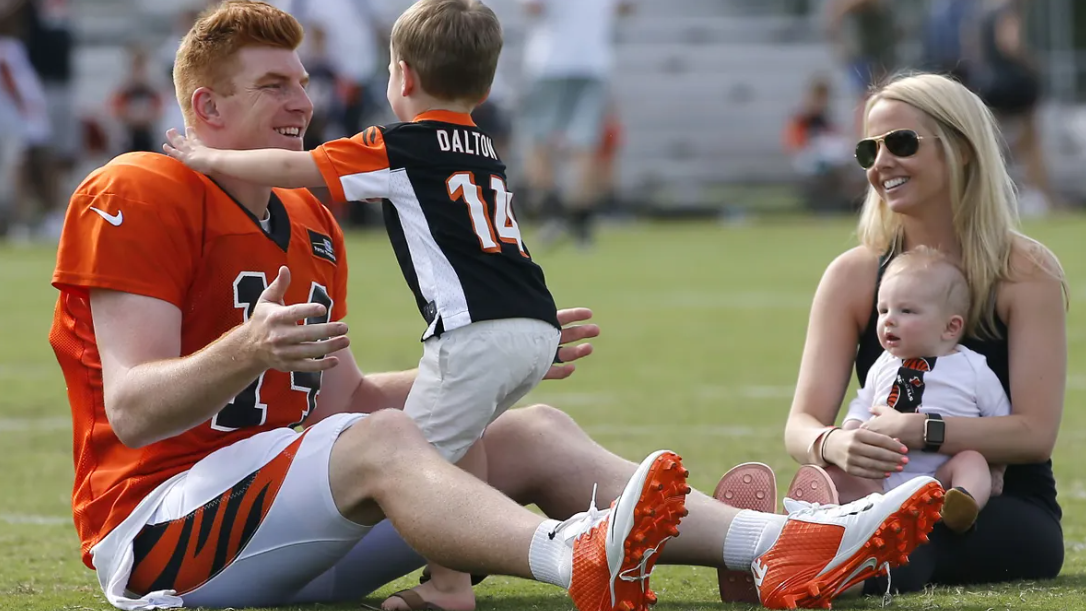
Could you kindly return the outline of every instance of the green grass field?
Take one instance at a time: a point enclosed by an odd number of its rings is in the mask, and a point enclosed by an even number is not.
[[[592,306],[603,331],[594,354],[570,380],[545,383],[528,398],[564,408],[600,442],[617,453],[635,460],[657,447],[668,447],[683,453],[695,487],[710,490],[725,469],[745,459],[772,464],[786,484],[795,466],[784,454],[781,431],[789,405],[806,324],[808,303],[825,264],[852,243],[851,225],[844,221],[780,220],[734,227],[713,224],[633,225],[606,229],[595,252],[582,253],[570,248],[537,253],[560,305]],[[48,284],[55,254],[49,249],[16,249],[0,246],[0,483],[0,609],[35,611],[109,609],[91,572],[81,565],[69,505],[72,476],[70,424],[63,381],[46,339],[56,293]],[[1055,461],[1064,516],[1067,555],[1062,577],[1052,582],[953,588],[893,599],[897,609],[1086,609],[1086,462],[1080,445],[1086,441],[1086,343],[1086,219],[1063,218],[1027,227],[1061,257],[1071,283],[1070,358],[1067,403]],[[349,321],[357,360],[366,371],[411,368],[420,356],[421,323],[382,233],[364,233],[350,236],[351,290]],[[658,610],[720,609],[714,570],[661,566],[653,580],[661,600]],[[558,611],[572,608],[563,592],[517,579],[491,578],[478,588],[479,609]],[[876,609],[882,599],[838,600],[837,608]],[[407,577],[367,601],[377,605],[381,596],[414,581]],[[322,609],[358,609],[355,604]]]

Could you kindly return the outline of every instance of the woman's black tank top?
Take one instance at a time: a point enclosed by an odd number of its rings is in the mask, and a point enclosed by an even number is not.
[[[1042,463],[1014,465],[1008,466],[1004,480],[1004,495],[1019,497],[1039,504],[1049,510],[1059,519],[1063,514],[1056,498],[1056,489],[1051,460]],[[1006,393],[1010,397],[1008,346],[1007,341],[1007,328],[1004,322],[997,317],[995,323],[1001,339],[987,339],[969,338],[962,341],[962,345],[986,357],[988,365],[1000,381]],[[883,351],[877,336],[877,308],[873,306],[871,316],[859,342],[856,360],[856,372],[861,386],[865,382],[868,371]],[[886,268],[892,256],[888,254],[880,257],[876,288],[876,294]]]

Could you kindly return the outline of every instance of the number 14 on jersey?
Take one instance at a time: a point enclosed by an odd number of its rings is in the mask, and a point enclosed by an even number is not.
[[[467,205],[473,229],[484,252],[492,253],[501,252],[500,242],[516,245],[522,256],[529,257],[524,247],[519,227],[512,210],[512,193],[508,192],[504,181],[500,176],[491,175],[490,188],[494,193],[495,211],[492,219],[486,199],[483,197],[482,188],[475,184],[473,174],[469,172],[458,172],[451,175],[446,182],[449,195],[453,201],[464,201]]]

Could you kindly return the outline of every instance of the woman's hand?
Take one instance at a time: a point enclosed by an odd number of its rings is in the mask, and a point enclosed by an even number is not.
[[[869,409],[873,417],[860,427],[901,441],[907,448],[920,449],[924,447],[923,433],[925,415],[921,414],[905,414],[885,405],[875,405]]]
[[[873,479],[885,479],[891,473],[900,471],[908,461],[907,448],[891,437],[865,428],[850,430],[841,429],[833,431],[824,441],[824,455],[828,462],[836,465],[851,475]]]

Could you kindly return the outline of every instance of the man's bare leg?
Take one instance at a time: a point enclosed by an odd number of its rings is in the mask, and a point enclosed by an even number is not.
[[[474,570],[532,578],[527,552],[532,536],[543,520],[487,486],[476,478],[444,460],[428,443],[409,417],[396,410],[385,410],[373,414],[344,431],[332,450],[330,476],[333,498],[343,516],[359,524],[376,524],[386,515],[411,547],[430,560],[463,570]],[[426,511],[419,508],[440,508],[440,511]]]
[[[679,533],[676,527],[685,513],[686,473],[676,455],[660,451],[650,456],[627,483],[621,500],[610,511],[590,512],[566,523],[543,519],[469,474],[444,460],[428,443],[410,418],[398,410],[384,410],[374,414],[345,430],[333,448],[329,472],[333,497],[342,515],[360,524],[375,524],[386,516],[410,546],[432,561],[462,572],[503,574],[533,579],[567,588],[578,608],[608,610],[625,606],[634,611],[645,610],[655,599],[644,580],[667,540]],[[641,579],[626,579],[630,575],[641,575]]]
[[[423,599],[443,609],[454,611],[473,611],[477,605],[472,587],[470,575],[444,567],[433,562],[427,562],[430,578],[427,582],[413,588]],[[484,446],[481,440],[474,444],[456,465],[461,469],[475,476],[482,481],[487,481],[487,461]],[[389,611],[406,611],[410,609],[409,603],[397,595],[384,600],[381,607]]]
[[[563,519],[583,509],[596,485],[596,503],[606,507],[621,491],[638,465],[613,454],[595,442],[567,414],[548,406],[538,405],[506,412],[488,428],[486,436],[489,483],[521,504],[537,504],[550,518]],[[661,563],[722,567],[724,542],[733,518],[740,511],[693,490],[687,497],[686,504],[689,513],[680,526],[681,537],[669,542],[661,557]]]

